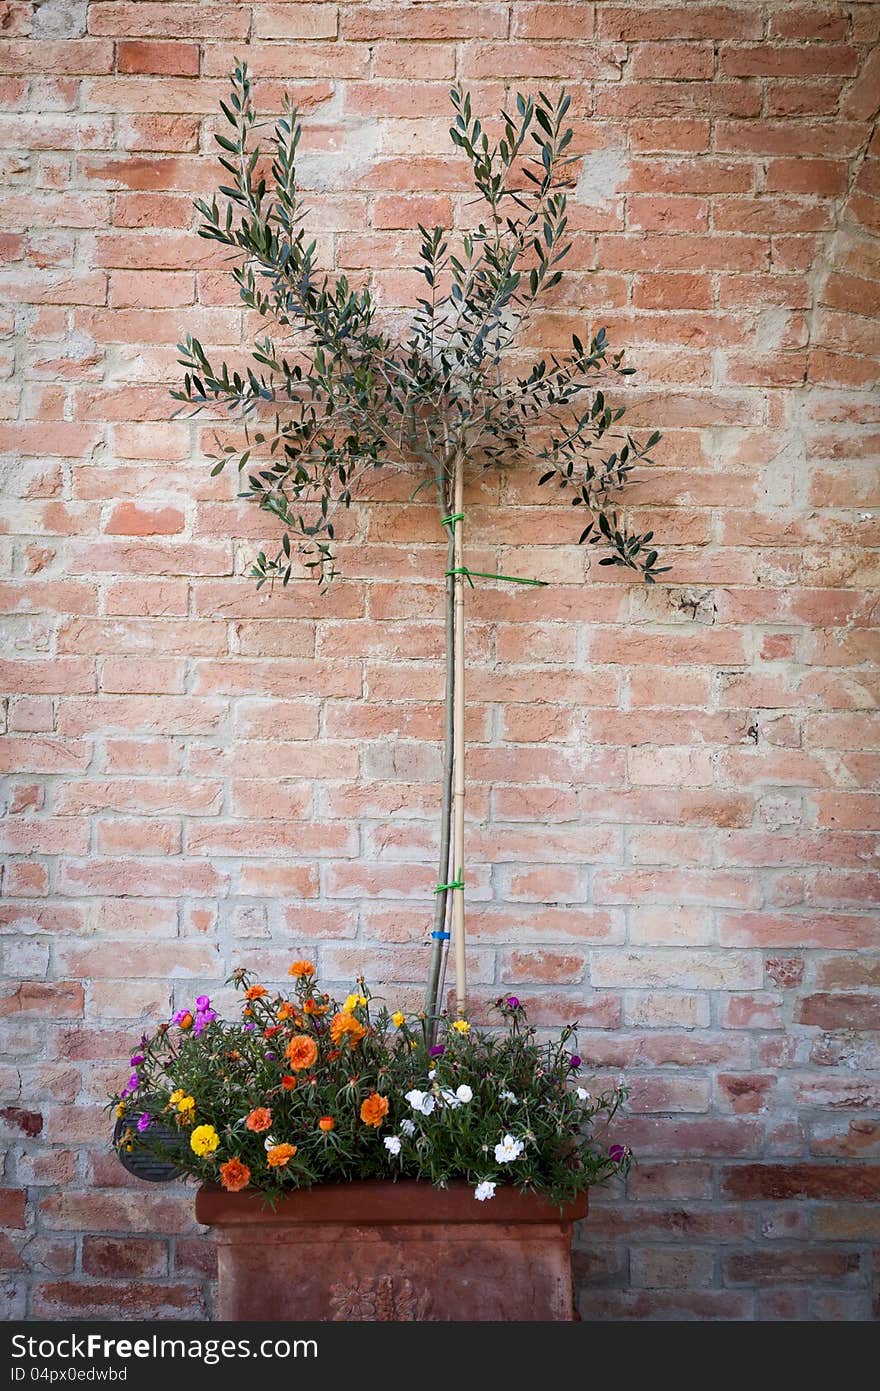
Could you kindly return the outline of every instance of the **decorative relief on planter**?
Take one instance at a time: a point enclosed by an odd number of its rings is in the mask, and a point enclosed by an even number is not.
[[[427,1291],[416,1293],[410,1280],[385,1275],[376,1279],[366,1278],[351,1286],[339,1282],[331,1288],[332,1321],[422,1321],[428,1317],[430,1297]]]

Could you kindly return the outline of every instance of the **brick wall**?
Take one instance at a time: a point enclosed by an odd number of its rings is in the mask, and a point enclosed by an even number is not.
[[[194,236],[190,196],[214,187],[213,115],[234,55],[248,57],[273,108],[287,79],[307,115],[305,175],[320,191],[320,244],[338,267],[371,274],[385,308],[410,302],[414,220],[463,216],[461,170],[447,153],[447,86],[458,74],[491,111],[511,85],[571,85],[586,162],[572,209],[575,243],[566,289],[535,335],[544,348],[561,343],[582,311],[632,351],[634,421],[665,431],[656,468],[635,491],[675,564],[669,584],[651,591],[584,566],[567,514],[517,474],[474,487],[469,511],[486,565],[556,580],[539,594],[481,588],[471,602],[472,975],[481,993],[514,986],[542,1023],[579,1015],[590,1066],[633,1085],[627,1132],[640,1157],[627,1195],[598,1199],[577,1255],[585,1317],[869,1318],[880,1240],[880,1069],[876,905],[879,815],[872,629],[878,583],[878,379],[880,6],[866,3],[271,3],[8,3],[0,5],[0,159],[11,189],[0,206],[0,442],[8,502],[0,545],[7,613],[3,945],[6,1057],[0,1113],[7,1141],[1,1281],[13,1316],[143,1315],[201,1317],[210,1309],[210,1246],[193,1223],[190,1193],[130,1185],[107,1150],[103,1094],[118,1079],[134,1032],[244,962],[278,977],[293,951],[315,953],[325,976],[342,982],[359,966],[416,998],[433,870],[442,558],[434,515],[397,479],[353,516],[345,579],[322,601],[305,582],[270,597],[241,577],[264,526],[203,463],[207,426],[169,419],[176,341],[186,329],[233,353],[245,327],[215,254]]]

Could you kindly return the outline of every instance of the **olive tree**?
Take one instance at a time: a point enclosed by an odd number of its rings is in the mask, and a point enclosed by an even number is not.
[[[213,473],[234,466],[243,478],[241,494],[275,520],[277,544],[256,554],[251,572],[258,585],[302,576],[302,566],[324,591],[340,575],[334,521],[375,470],[393,468],[412,472],[415,493],[427,488],[436,500],[439,534],[445,535],[445,708],[439,863],[425,1009],[434,1018],[442,995],[447,940],[454,942],[457,1012],[466,1010],[464,852],[465,750],[464,589],[476,579],[540,585],[540,578],[480,574],[467,567],[463,485],[468,472],[529,467],[540,484],[562,491],[576,509],[573,539],[603,552],[598,564],[636,570],[649,585],[662,572],[651,534],[631,529],[620,510],[620,497],[637,465],[647,462],[660,434],[638,441],[623,424],[624,407],[607,395],[633,371],[610,346],[604,329],[573,336],[567,352],[540,356],[524,368],[523,329],[562,276],[568,241],[567,193],[574,167],[568,95],[520,94],[488,132],[462,87],[452,87],[451,141],[469,165],[479,212],[466,232],[418,225],[423,290],[401,330],[383,327],[371,289],[320,268],[296,171],[302,127],[296,108],[286,102],[263,151],[250,74],[243,63],[232,72],[230,100],[220,104],[226,125],[217,138],[225,181],[211,200],[197,200],[201,236],[228,248],[240,299],[267,327],[252,345],[246,370],[215,361],[194,336],[180,344],[183,384],[173,395],[194,410],[227,411],[240,425],[239,439],[215,455]]]

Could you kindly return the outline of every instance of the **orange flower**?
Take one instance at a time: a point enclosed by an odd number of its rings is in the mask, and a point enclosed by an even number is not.
[[[377,1128],[381,1125],[390,1108],[388,1098],[373,1091],[363,1102],[360,1109],[360,1117],[364,1123]]]
[[[293,1090],[297,1085],[297,1080],[295,1076],[289,1074],[282,1077],[281,1082],[282,1087],[287,1091]]]
[[[252,1110],[248,1115],[245,1122],[247,1130],[257,1133],[262,1133],[270,1128],[272,1120],[271,1111],[265,1107],[260,1107]]]
[[[243,1163],[236,1157],[220,1165],[219,1171],[223,1187],[230,1192],[237,1192],[246,1188],[250,1184],[251,1172],[247,1165]]]
[[[295,1012],[294,1007],[288,1000],[282,1003],[277,1012],[277,1017],[280,1022],[284,1022],[294,1016]]]
[[[265,997],[268,993],[267,988],[260,984],[256,984],[248,988],[245,993],[245,1000],[252,1001]]]
[[[318,1128],[325,1133],[332,1131],[335,1127],[335,1119],[331,1116],[322,1116],[318,1121]]]
[[[317,1058],[318,1054],[317,1046],[314,1040],[308,1036],[300,1034],[292,1037],[286,1049],[286,1056],[293,1070],[298,1071],[307,1069],[313,1065]]]
[[[306,1014],[321,1015],[325,1014],[328,1010],[329,1006],[325,1004],[321,1005],[314,999],[310,997],[304,1001],[303,1008]]]
[[[279,1032],[282,1026],[278,1025],[274,1025],[264,1029],[263,1034],[264,1038],[269,1039]]]
[[[297,1154],[297,1147],[288,1143],[284,1143],[271,1147],[267,1153],[267,1162],[270,1167],[283,1167]]]
[[[289,968],[288,974],[293,977],[299,979],[315,975],[315,968],[312,962],[305,960],[298,960],[293,962]]]
[[[193,1027],[194,1020],[192,1014],[188,1011],[182,1015],[178,1021],[180,1029],[186,1031]]]
[[[335,1015],[331,1021],[330,1028],[332,1040],[337,1045],[347,1035],[350,1040],[351,1046],[355,1047],[367,1033],[367,1029],[350,1013],[340,1012]]]

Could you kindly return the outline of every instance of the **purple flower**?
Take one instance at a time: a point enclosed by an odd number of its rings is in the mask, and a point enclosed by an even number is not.
[[[445,1045],[436,1045],[430,1048],[430,1056],[433,1058],[441,1057],[445,1052]]]
[[[273,1052],[266,1052],[264,1056],[268,1060],[273,1060],[273,1061],[277,1059],[277,1054]]]
[[[624,1158],[626,1151],[625,1146],[618,1144],[614,1144],[609,1147],[608,1154],[612,1162],[618,1163]]]
[[[582,1060],[580,1056],[576,1054],[571,1054],[569,1061],[569,1066],[571,1070],[578,1070],[582,1064]]]
[[[142,1133],[146,1131],[150,1127],[152,1119],[148,1112],[144,1112],[140,1116],[137,1122],[137,1130]]]
[[[243,1025],[243,1030],[250,1032],[254,1031],[255,1027],[255,1023],[249,1022]]]
[[[132,1091],[137,1090],[140,1084],[140,1080],[136,1071],[131,1073],[128,1083],[128,1088]]]
[[[130,1058],[130,1063],[132,1067],[137,1067],[145,1061],[145,1056],[142,1054],[136,1054]]]
[[[507,1007],[512,1010],[516,1010],[520,1008],[520,1001],[518,997],[512,995],[507,997],[506,1002]]]
[[[210,1007],[210,997],[201,994],[196,1000],[196,1008],[200,1011],[207,1011]]]
[[[217,1017],[216,1012],[208,1007],[203,1009],[199,1009],[195,1017],[193,1028],[193,1034],[197,1036],[201,1034],[207,1024],[214,1021]],[[199,997],[205,999],[208,997]]]
[[[172,1024],[179,1025],[184,1019],[190,1015],[190,1010],[183,1008],[175,1012],[171,1020]]]

